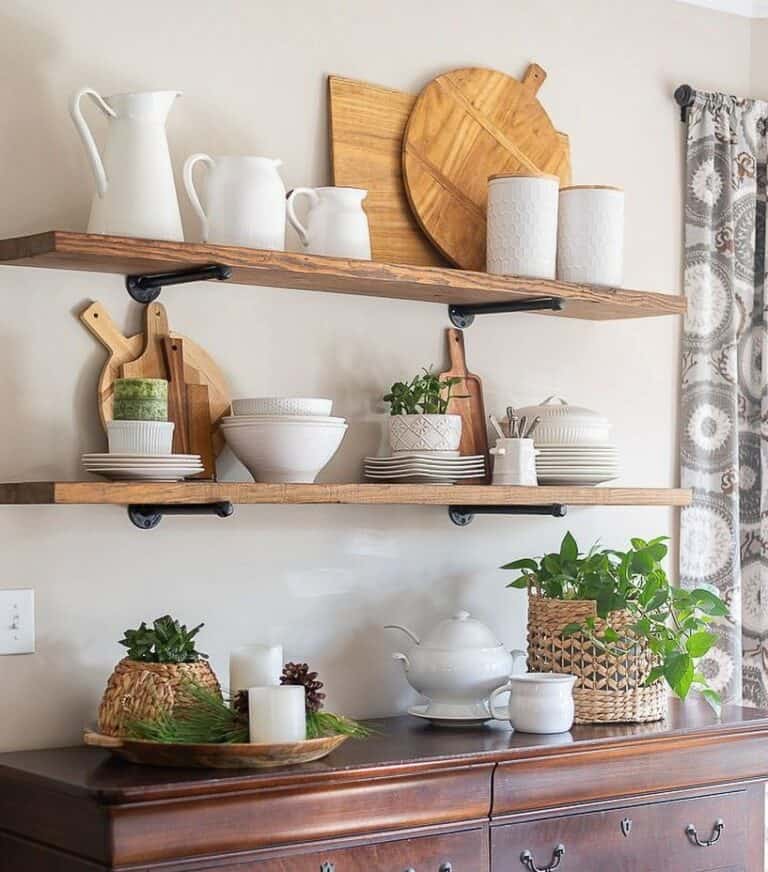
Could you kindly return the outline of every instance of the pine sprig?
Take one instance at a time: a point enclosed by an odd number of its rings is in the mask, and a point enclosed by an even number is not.
[[[322,711],[308,712],[306,722],[307,738],[310,739],[338,735],[345,735],[352,738],[361,739],[372,735],[375,731],[358,722],[344,716]]]

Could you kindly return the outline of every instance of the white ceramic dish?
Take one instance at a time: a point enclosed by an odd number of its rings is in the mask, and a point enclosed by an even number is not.
[[[110,421],[106,424],[110,454],[149,455],[171,455],[174,423],[170,422],[150,421]]]
[[[478,717],[474,716],[469,717],[465,716],[436,716],[428,713],[428,705],[423,704],[421,705],[415,705],[408,708],[408,713],[415,717],[430,721],[433,725],[438,726],[456,728],[467,728],[480,726],[494,719],[491,715]]]
[[[338,417],[314,416],[290,415],[264,415],[258,416],[245,415],[241,416],[227,416],[222,418],[220,422],[221,426],[243,426],[254,423],[260,423],[264,421],[296,421],[308,424],[335,424],[340,426],[346,423],[346,419]]]
[[[450,458],[473,459],[483,455],[468,456],[461,456],[459,450],[448,450],[444,451],[438,450],[419,451],[409,450],[396,450],[391,452],[390,458],[386,457],[370,458],[365,459],[384,460],[394,458],[414,457],[433,458]]]
[[[541,734],[557,734],[567,732],[573,724],[575,709],[573,694],[573,687],[577,680],[577,676],[559,673],[526,673],[519,675],[511,676],[505,684],[491,693],[489,701],[489,709],[495,712],[494,703],[497,696],[503,693],[510,693],[506,711],[499,715],[495,714],[496,719],[508,721],[517,732]]]
[[[591,486],[605,483],[613,480],[618,476],[614,474],[597,475],[587,474],[537,474],[539,484],[564,485],[582,485]]]
[[[324,398],[261,397],[263,398],[240,398],[232,400],[232,411],[234,416],[257,416],[268,415],[291,416],[327,416],[331,415],[333,400]]]
[[[123,454],[101,453],[85,453],[81,455],[83,460],[107,460],[110,462],[125,460],[131,462],[136,462],[137,460],[160,463],[179,462],[200,462],[200,455],[196,454],[173,454],[166,456]]]
[[[541,418],[533,436],[536,447],[556,445],[603,445],[609,442],[610,428],[607,418],[590,409],[571,405],[561,397],[549,396],[540,404],[515,409],[517,416],[524,416],[531,422],[537,417]]]
[[[364,460],[367,464],[378,465],[390,465],[416,461],[431,464],[451,466],[466,464],[480,464],[484,462],[484,455],[470,456],[442,457],[432,457],[421,454],[405,454],[391,457],[365,457]]]
[[[222,431],[226,441],[234,453],[251,473],[256,481],[278,483],[312,483],[338,450],[346,432],[347,425],[317,424],[307,420],[280,421],[274,420],[262,420],[240,427],[223,427]]]

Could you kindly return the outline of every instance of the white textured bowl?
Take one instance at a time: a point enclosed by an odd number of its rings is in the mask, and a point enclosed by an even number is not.
[[[286,415],[246,415],[241,416],[226,416],[221,419],[220,424],[224,426],[240,426],[267,421],[290,422],[297,422],[318,425],[342,425],[346,423],[346,419],[340,417],[320,416]]]
[[[232,400],[232,411],[234,416],[288,415],[299,416],[330,416],[332,408],[332,400],[323,398],[265,397],[267,398],[241,398]]]
[[[170,422],[146,421],[111,421],[106,424],[110,454],[149,455],[169,455],[172,451],[172,443],[174,428],[174,423]]]
[[[269,421],[265,420],[244,426],[226,427],[222,428],[225,440],[238,458],[248,469],[257,482],[312,483],[338,450],[347,428],[347,425],[319,425],[306,421]]]

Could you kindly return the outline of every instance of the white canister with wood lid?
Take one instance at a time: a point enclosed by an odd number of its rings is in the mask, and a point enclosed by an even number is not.
[[[559,203],[557,276],[560,281],[616,287],[621,285],[623,277],[624,193],[620,187],[598,186],[567,186],[560,190]]]
[[[560,179],[556,176],[542,175],[500,174],[489,177],[487,217],[487,269],[489,273],[547,279],[555,279],[556,265],[558,194]]]

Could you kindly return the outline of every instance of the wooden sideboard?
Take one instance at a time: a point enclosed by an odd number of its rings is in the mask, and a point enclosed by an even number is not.
[[[377,721],[380,734],[361,742],[350,741],[325,760],[299,767],[256,772],[154,769],[121,763],[99,749],[75,748],[0,754],[0,872],[202,872],[527,872],[556,869],[563,872],[763,872],[764,780],[768,778],[768,713],[729,707],[718,722],[704,706],[673,704],[668,720],[659,724],[575,727],[571,733],[552,737],[516,734],[501,726],[451,731],[433,728],[409,717]]]

